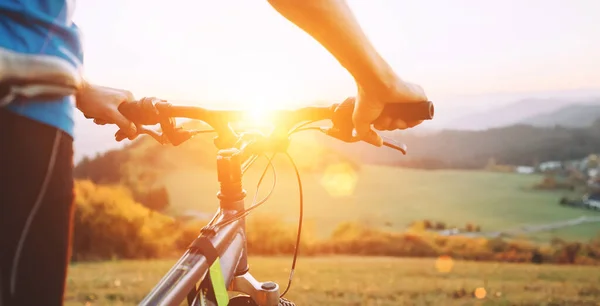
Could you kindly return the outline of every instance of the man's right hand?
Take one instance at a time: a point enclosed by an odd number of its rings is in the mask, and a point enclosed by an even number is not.
[[[358,93],[356,99],[356,103],[353,115],[353,120],[356,131],[359,137],[373,137],[375,133],[371,129],[372,124],[376,130],[387,130],[406,129],[416,126],[423,121],[415,121],[405,122],[404,120],[390,117],[382,113],[384,108],[387,103],[415,103],[429,101],[423,89],[419,85],[408,83],[398,79],[395,85],[385,92],[376,92],[372,90],[368,90],[358,85]],[[382,141],[381,137],[377,136],[376,144],[382,145]]]

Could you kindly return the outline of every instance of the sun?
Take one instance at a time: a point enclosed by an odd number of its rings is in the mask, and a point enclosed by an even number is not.
[[[271,119],[270,113],[272,112],[268,109],[264,107],[258,107],[256,108],[250,109],[248,112],[248,118],[247,120],[253,123],[257,124],[263,122],[272,120]]]
[[[262,127],[271,125],[273,122],[273,114],[274,109],[269,104],[261,103],[255,103],[250,109],[246,109],[242,124],[249,127]]]

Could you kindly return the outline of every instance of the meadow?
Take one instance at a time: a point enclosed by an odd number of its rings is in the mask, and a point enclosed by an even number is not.
[[[541,191],[530,188],[543,178],[538,175],[524,175],[483,171],[449,170],[422,170],[372,165],[357,166],[335,158],[316,172],[301,167],[304,196],[304,239],[325,238],[343,222],[352,222],[385,229],[402,231],[415,221],[425,219],[463,228],[468,223],[479,225],[483,231],[504,230],[528,224],[542,224],[585,216],[600,216],[600,212],[561,206],[558,200],[565,195],[573,195],[566,191]],[[296,271],[293,286],[287,297],[302,305],[600,305],[600,268],[593,266],[454,261],[447,273],[436,258],[410,258],[343,256],[332,256],[300,257]],[[136,305],[176,260],[171,259],[74,262],[70,267],[67,284],[66,305]],[[163,172],[158,183],[167,186],[170,204],[165,213],[174,215],[192,211],[210,215],[219,207],[216,195],[218,184],[214,165],[203,165],[174,167],[173,171]],[[298,221],[298,188],[295,175],[290,165],[281,157],[275,161],[277,176],[275,190],[267,202],[247,218],[252,219],[261,214],[275,216],[292,225]],[[260,280],[273,280],[283,285],[287,284],[291,257],[267,257],[251,256],[251,272]],[[545,242],[555,237],[571,240],[586,241],[600,233],[600,223],[592,223],[528,236]],[[247,206],[251,204],[258,178],[267,162],[260,160],[245,176],[244,183],[248,193]],[[318,151],[308,150],[294,154],[300,165],[310,165]],[[258,198],[266,196],[273,182],[272,173],[267,173]],[[136,152],[149,152],[147,156],[160,156],[138,147]],[[176,155],[170,159],[179,162]],[[130,169],[143,169],[130,165]]]
[[[558,202],[561,196],[570,194],[566,191],[537,191],[530,188],[543,178],[538,175],[526,175],[480,171],[442,170],[423,170],[371,165],[364,165],[358,170],[342,163],[331,165],[319,172],[302,172],[305,223],[308,231],[317,236],[326,236],[341,222],[349,221],[401,230],[409,226],[413,221],[425,219],[444,222],[448,225],[463,227],[467,223],[479,224],[483,231],[504,230],[526,224],[540,224],[587,216],[600,216],[600,212],[561,206]],[[207,213],[213,213],[219,204],[215,194],[219,187],[214,169],[192,168],[173,172],[162,179],[170,194],[170,213],[192,210]],[[297,222],[298,210],[298,189],[295,176],[290,166],[282,162],[277,165],[277,184],[271,198],[255,212],[276,215],[290,223]],[[600,223],[592,223],[535,234],[532,238],[548,241],[552,236],[572,240],[587,240],[600,233]],[[258,176],[266,163],[261,160],[248,174],[244,181],[249,204],[253,196]],[[266,194],[271,187],[273,177],[268,172],[262,185],[259,198]]]
[[[335,256],[325,257],[299,258],[291,290],[286,297],[301,305],[544,305],[600,305],[600,267],[489,263],[454,261],[448,262],[433,258],[427,259],[407,259],[403,258]],[[136,305],[176,260],[172,259],[148,261],[114,261],[74,264],[70,267],[67,285],[66,305]],[[250,257],[251,271],[256,278],[262,281],[272,280],[285,287],[289,273],[291,257]]]

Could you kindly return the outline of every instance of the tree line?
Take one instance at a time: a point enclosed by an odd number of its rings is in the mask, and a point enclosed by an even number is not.
[[[389,137],[408,145],[408,155],[402,155],[395,151],[388,149],[376,148],[366,144],[351,144],[356,147],[349,151],[349,145],[322,138],[321,143],[336,148],[340,153],[347,154],[359,161],[369,163],[425,169],[482,169],[492,157],[500,164],[534,166],[542,161],[556,160],[560,161],[578,159],[585,157],[592,153],[600,152],[600,120],[596,120],[591,126],[580,128],[569,128],[560,126],[548,127],[538,127],[522,124],[479,131],[445,130],[436,133],[425,135],[417,135],[408,131],[391,132]]]
[[[415,222],[415,226],[403,232],[399,232],[378,228],[355,222],[346,222],[338,225],[329,237],[318,238],[306,228],[303,232],[299,253],[306,256],[339,254],[369,256],[428,257],[449,256],[456,259],[488,261],[523,262],[576,264],[600,264],[600,236],[586,243],[564,241],[556,239],[549,245],[540,245],[524,240],[489,239],[452,236],[441,236],[427,230],[427,222]],[[181,255],[207,221],[182,220],[156,212],[135,201],[127,187],[112,185],[97,185],[90,181],[76,181],[76,201],[73,244],[73,261],[80,261],[114,259],[144,259],[174,257]],[[247,241],[250,255],[291,255],[295,248],[297,224],[285,223],[275,216],[260,214],[251,214],[247,221]]]

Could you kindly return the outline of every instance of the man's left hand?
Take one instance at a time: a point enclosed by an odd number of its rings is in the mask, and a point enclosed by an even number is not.
[[[125,135],[132,141],[137,135],[137,131],[136,126],[119,112],[118,108],[121,103],[135,100],[133,94],[127,90],[117,89],[89,84],[85,84],[76,97],[76,104],[78,109],[88,118],[93,118],[95,123],[100,125],[109,124],[116,124]]]

